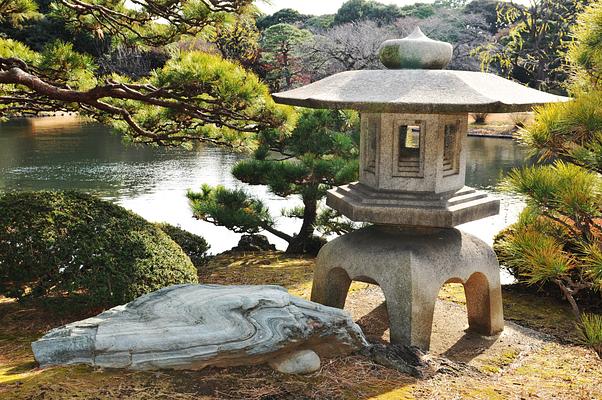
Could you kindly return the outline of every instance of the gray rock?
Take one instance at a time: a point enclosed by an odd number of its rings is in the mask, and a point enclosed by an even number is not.
[[[242,235],[236,247],[231,249],[232,252],[244,252],[267,251],[271,251],[276,250],[275,245],[269,243],[268,238],[264,235],[260,235],[255,234],[251,235]]]
[[[272,368],[282,373],[289,374],[306,374],[318,371],[320,369],[321,363],[319,356],[313,350],[304,350],[296,352],[290,354],[286,354],[282,356],[270,361],[269,364]]]
[[[476,237],[456,229],[444,228],[399,227],[395,226],[372,225],[341,236],[331,241],[322,248],[316,261],[311,299],[325,305],[343,308],[351,282],[358,281],[379,285],[385,297],[390,326],[390,340],[393,345],[415,346],[425,351],[429,350],[433,321],[434,309],[440,288],[446,283],[463,283],[466,299],[469,329],[482,335],[493,336],[502,332],[504,325],[499,265],[492,247]]]
[[[449,43],[433,40],[424,35],[424,33],[417,26],[410,35],[402,39],[394,39],[383,42],[379,49],[379,57],[384,66],[390,69],[443,69],[448,65],[452,58],[453,50],[453,46]]]
[[[268,286],[175,285],[143,296],[125,305],[116,307],[91,318],[54,329],[32,344],[33,354],[42,368],[53,365],[82,364],[103,367],[143,370],[166,369],[201,369],[208,366],[221,367],[262,364],[286,355],[279,367],[284,371],[310,372],[315,366],[317,358],[302,350],[311,350],[322,358],[348,354],[368,346],[363,334],[347,312],[308,301],[291,295],[282,287]]]

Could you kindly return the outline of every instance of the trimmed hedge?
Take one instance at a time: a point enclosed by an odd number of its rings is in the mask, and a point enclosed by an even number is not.
[[[162,230],[175,242],[181,247],[184,252],[191,260],[194,266],[199,269],[207,263],[207,252],[210,247],[209,245],[203,237],[196,235],[181,228],[167,223],[160,223],[156,225]]]
[[[86,194],[73,192],[26,192],[0,194],[0,294],[15,298],[34,297],[72,297],[88,305],[108,307],[127,302],[141,295],[172,284],[197,282],[197,273],[190,259],[174,241],[158,227],[124,208]]]

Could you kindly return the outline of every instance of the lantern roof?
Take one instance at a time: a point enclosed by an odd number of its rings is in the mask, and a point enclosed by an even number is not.
[[[386,113],[465,113],[471,112],[490,113],[499,113],[529,111],[535,106],[556,102],[567,101],[571,98],[546,93],[489,73],[451,70],[403,69],[396,70],[360,70],[339,73],[305,86],[272,95],[277,103],[314,108],[354,109],[365,112]]]

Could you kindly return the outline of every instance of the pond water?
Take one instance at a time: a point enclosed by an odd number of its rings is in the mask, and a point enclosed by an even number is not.
[[[8,122],[0,125],[0,191],[15,190],[41,190],[70,189],[90,192],[112,200],[152,221],[165,221],[204,236],[211,245],[211,253],[218,253],[234,246],[240,236],[227,230],[193,218],[185,196],[187,189],[197,189],[204,183],[244,188],[264,199],[276,217],[282,209],[298,204],[298,199],[282,199],[269,193],[264,187],[243,185],[230,174],[231,165],[245,156],[221,148],[201,147],[195,150],[156,148],[145,146],[124,145],[118,136],[111,134],[110,129],[102,125],[87,123],[72,117],[48,117]],[[512,168],[526,164],[526,152],[511,140],[470,137],[467,170],[467,185],[488,191],[502,199],[502,209],[499,215],[463,225],[459,227],[489,242],[497,232],[515,220],[523,205],[519,199],[497,193],[495,188],[501,177]],[[299,228],[299,221],[279,216],[277,223],[282,230],[292,233]],[[271,240],[280,248],[286,246],[284,242],[271,236]]]

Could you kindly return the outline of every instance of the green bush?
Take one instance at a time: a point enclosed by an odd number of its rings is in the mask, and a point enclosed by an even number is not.
[[[156,225],[167,234],[175,242],[181,247],[184,252],[191,260],[194,266],[198,269],[207,263],[207,252],[210,247],[209,245],[203,237],[196,235],[178,227],[167,223],[161,223]]]
[[[602,356],[602,315],[591,314],[589,313],[584,313],[578,326],[581,334],[583,343],[584,343],[594,349],[601,358]]]
[[[0,294],[21,299],[27,297],[69,297],[87,305],[107,307],[127,302],[141,295],[172,284],[197,282],[196,270],[182,249],[159,228],[133,213],[121,207],[86,194],[71,192],[30,192],[0,194]]]

